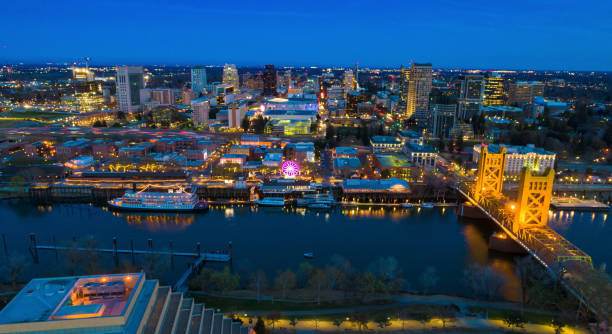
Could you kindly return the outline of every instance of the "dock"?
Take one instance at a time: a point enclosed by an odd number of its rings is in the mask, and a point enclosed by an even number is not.
[[[610,206],[604,204],[600,202],[593,200],[585,200],[572,197],[553,197],[550,204],[552,208],[556,210],[573,211],[581,211],[602,212],[606,212],[610,210]]]

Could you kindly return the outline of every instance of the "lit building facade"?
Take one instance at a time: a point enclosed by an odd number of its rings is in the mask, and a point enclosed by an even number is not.
[[[484,82],[484,77],[481,75],[464,75],[460,77],[460,87],[458,101],[457,119],[466,120],[470,119],[475,115],[480,115],[483,106],[484,90],[485,87]]]
[[[532,103],[533,99],[538,96],[544,97],[544,84],[540,82],[518,82],[510,84],[510,87],[508,105],[515,105],[521,107],[526,104]]]
[[[117,101],[119,109],[124,112],[132,112],[139,111],[141,107],[140,102],[140,90],[145,87],[145,82],[143,68],[142,66],[118,66],[116,75],[117,95]]]
[[[484,106],[501,106],[505,105],[505,95],[503,83],[503,78],[500,74],[496,73],[487,73],[485,77],[485,83],[484,100],[483,102]]]
[[[398,112],[399,111],[399,116],[403,116],[407,115],[407,103],[408,99],[409,79],[409,70],[401,66],[400,70],[399,87]]]
[[[265,66],[263,77],[263,96],[276,96],[277,92],[277,78],[276,71],[273,65],[269,64]]]
[[[73,79],[75,91],[75,102],[77,111],[82,112],[91,112],[100,110],[103,106],[104,100],[101,83],[95,81],[93,72],[88,68],[83,68],[73,67]]]
[[[352,70],[346,70],[344,73],[343,83],[344,85],[344,96],[346,97],[349,93],[350,92],[355,89],[355,77]]]
[[[200,126],[207,125],[209,122],[210,103],[207,98],[201,98],[195,99],[191,101],[191,105],[193,110],[192,115],[192,121],[195,126]]]
[[[238,72],[236,66],[233,64],[225,64],[223,70],[223,75],[222,80],[223,84],[228,84],[233,86],[235,91],[238,91],[240,86]]]
[[[538,148],[531,144],[525,146],[499,145],[491,144],[486,146],[489,152],[499,152],[500,147],[506,147],[505,169],[504,171],[505,175],[519,175],[523,167],[527,167],[542,173],[548,168],[554,168],[554,165],[556,157],[555,153]],[[483,145],[482,144],[473,146],[473,161],[478,162]]]
[[[202,94],[206,94],[207,79],[206,70],[205,66],[198,65],[191,68],[191,88],[197,98]]]
[[[432,85],[432,67],[431,63],[423,64],[412,63],[411,66],[409,76],[409,85],[408,89],[406,118],[414,118],[418,123],[422,124],[427,122],[429,109],[429,98]]]

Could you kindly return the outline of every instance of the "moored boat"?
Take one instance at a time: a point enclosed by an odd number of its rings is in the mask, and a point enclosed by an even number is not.
[[[265,197],[264,199],[254,201],[259,205],[257,206],[274,207],[283,207],[286,203],[284,198],[282,197]]]
[[[185,212],[204,211],[208,210],[208,205],[205,201],[200,201],[198,197],[195,193],[190,193],[182,191],[164,193],[158,192],[144,192],[146,191],[135,192],[128,190],[123,196],[108,201],[107,203],[110,209],[125,211],[151,211],[174,212]]]
[[[424,202],[426,203],[422,203],[420,206],[420,207],[425,208],[434,208],[434,204],[429,202]]]
[[[409,203],[403,203],[402,202],[401,207],[406,208],[413,208],[414,206],[413,204]]]

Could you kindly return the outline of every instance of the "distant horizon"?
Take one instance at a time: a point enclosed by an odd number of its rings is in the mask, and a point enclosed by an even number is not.
[[[270,63],[254,64],[242,64],[226,62],[227,63],[207,63],[203,62],[183,63],[104,63],[89,62],[89,66],[95,67],[138,66],[148,67],[152,66],[175,67],[190,67],[199,65],[209,67],[222,67],[226,64],[232,64],[237,66],[237,68],[261,68]],[[512,68],[496,67],[492,68],[476,67],[438,67],[432,63],[432,70],[451,70],[466,71],[475,70],[488,72],[505,71],[511,71],[522,72],[526,71],[549,72],[587,72],[608,73],[612,72],[612,68],[608,70],[578,69],[563,69],[529,68]],[[70,66],[74,63],[78,66],[85,66],[84,62],[74,61],[42,61],[38,62],[34,61],[29,62],[21,61],[5,61],[1,60],[0,66],[12,66],[17,65],[26,66],[40,66],[45,65],[66,66]],[[337,68],[346,69],[354,69],[355,63],[344,65],[339,64],[329,65],[297,65],[273,64],[277,69],[288,68],[301,68],[308,69],[312,68],[321,69]],[[359,62],[359,69],[395,70],[399,70],[402,65],[406,68],[410,67],[410,63],[402,64],[395,66],[381,66],[363,65]]]

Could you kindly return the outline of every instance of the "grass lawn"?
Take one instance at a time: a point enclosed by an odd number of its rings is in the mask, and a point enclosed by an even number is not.
[[[488,310],[488,315],[489,319],[503,320],[507,315],[512,314],[516,314],[518,311],[505,310],[501,309],[488,308],[476,307],[470,307],[469,310],[475,313],[486,314]],[[553,317],[551,315],[529,312],[524,312],[525,321],[531,323],[550,323]]]
[[[65,117],[71,114],[51,112],[31,111],[18,112],[16,111],[11,111],[9,112],[0,113],[0,118],[34,118],[44,120],[52,120]]]

